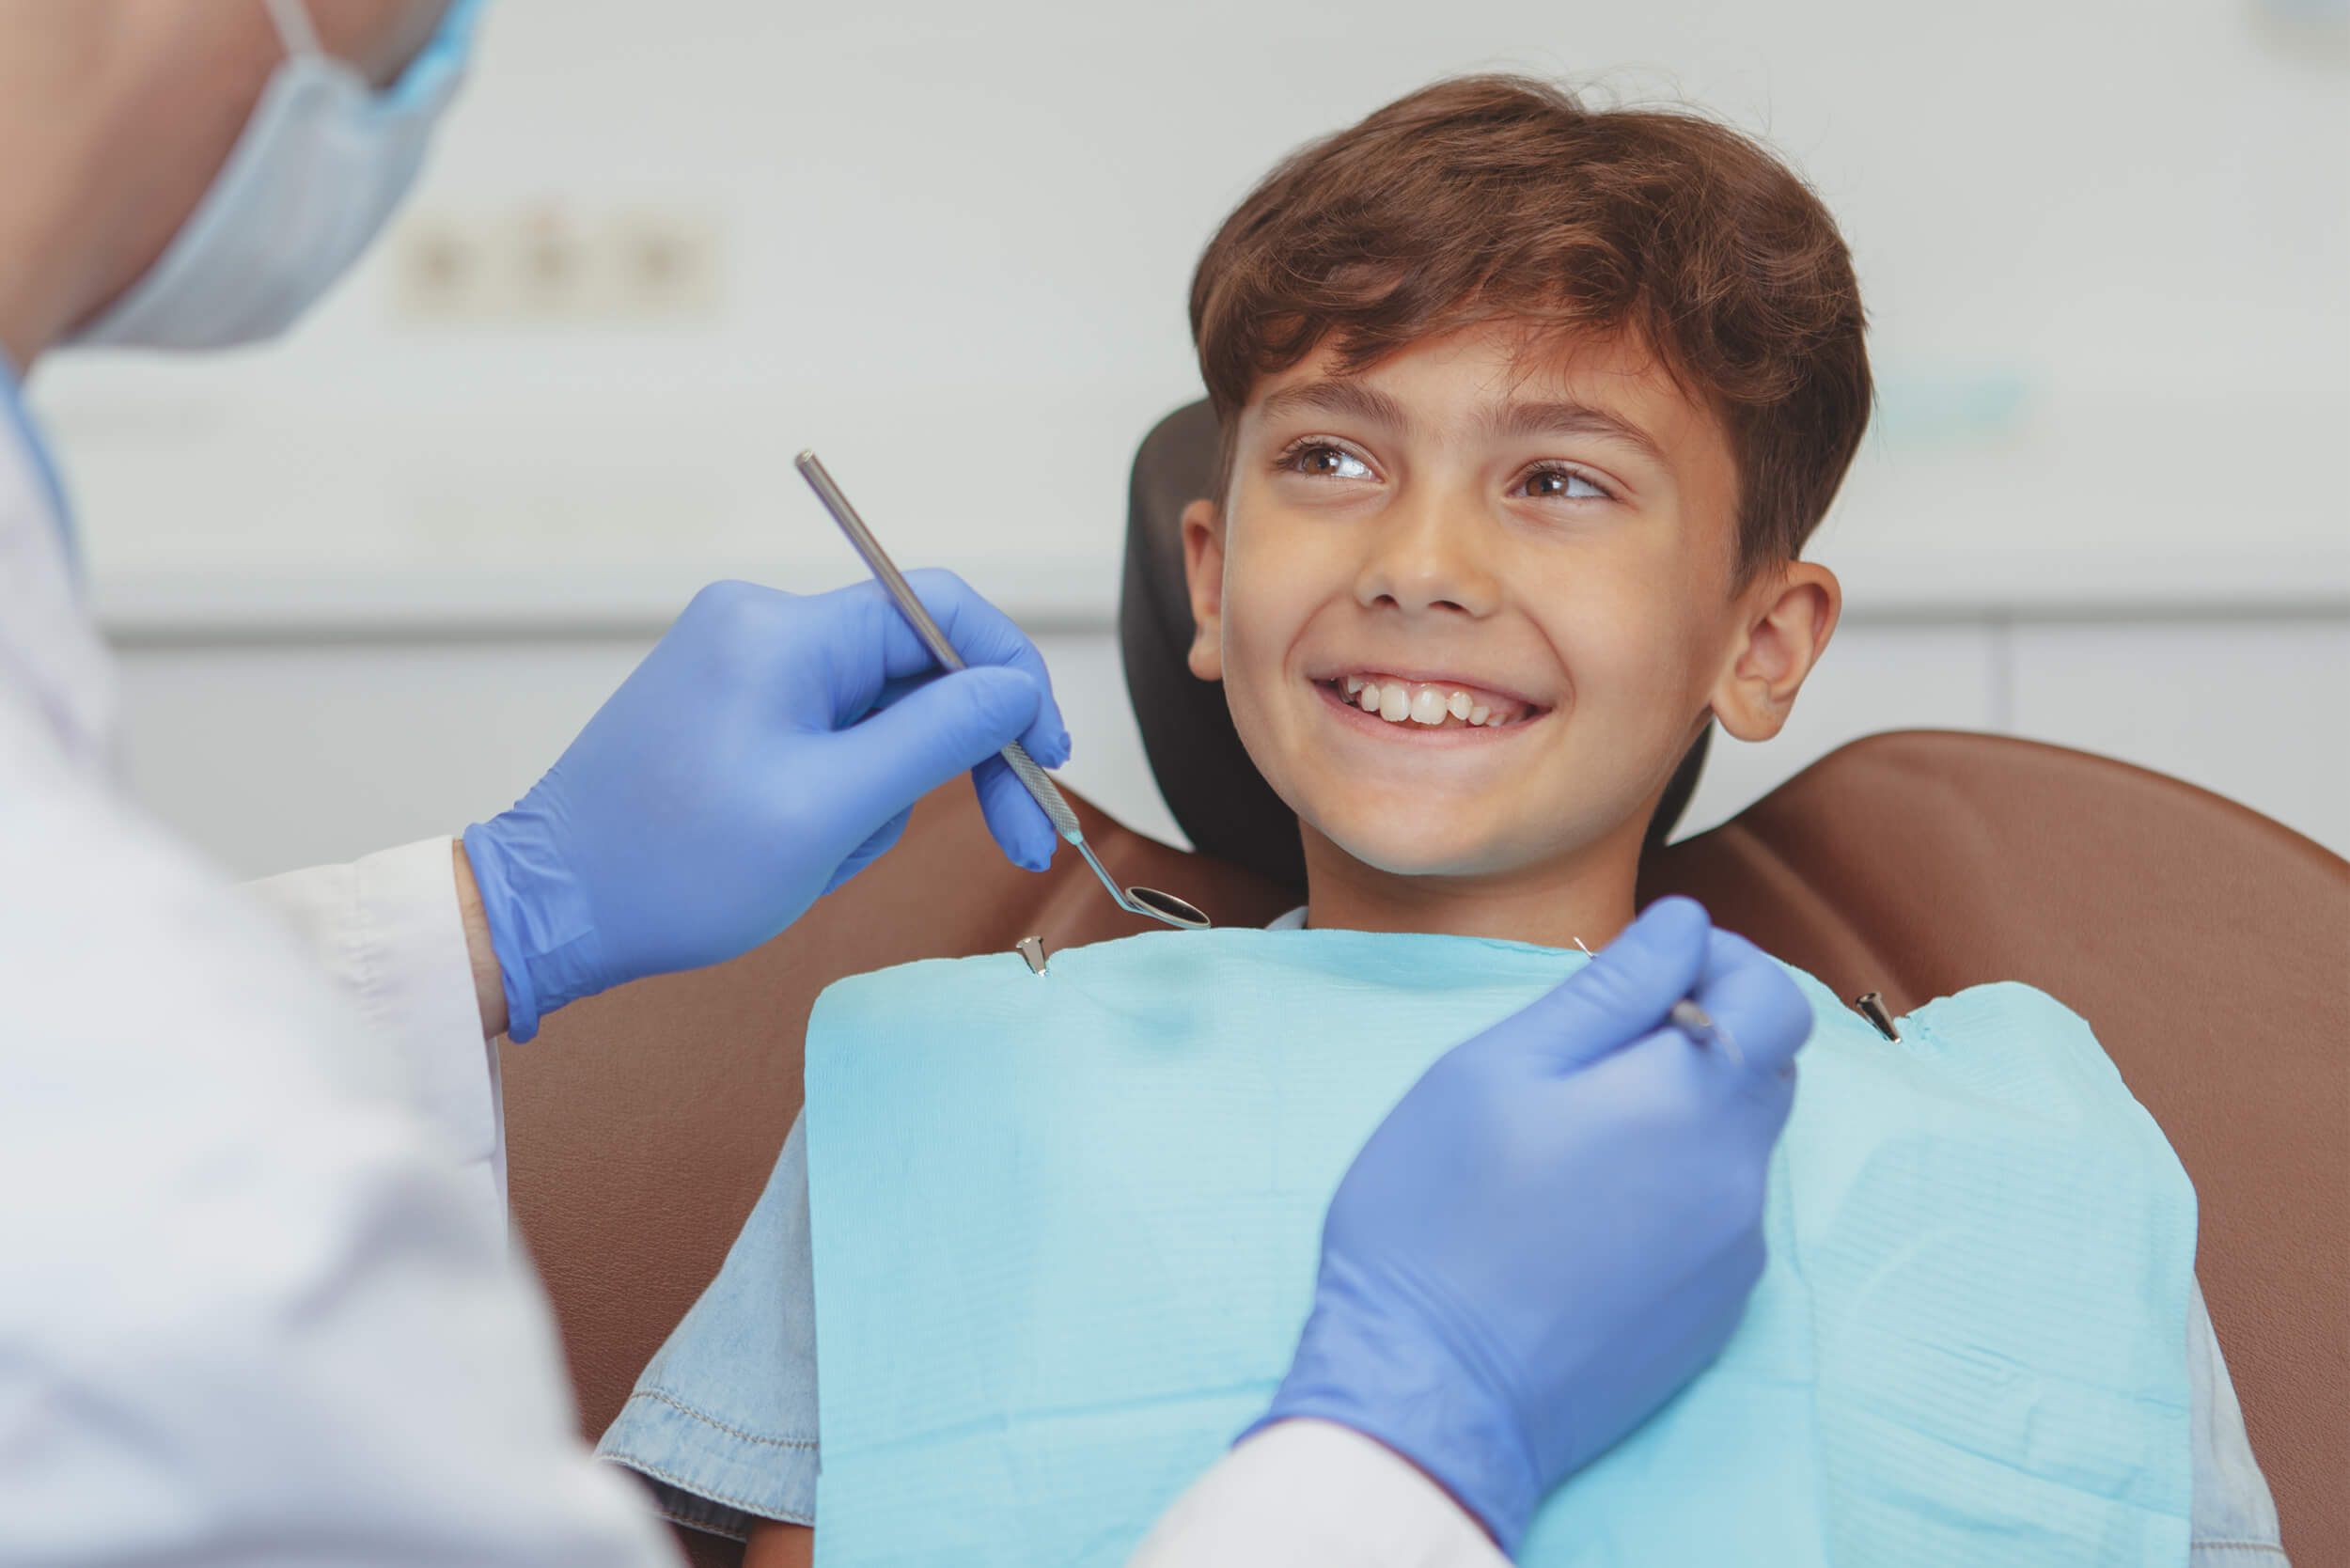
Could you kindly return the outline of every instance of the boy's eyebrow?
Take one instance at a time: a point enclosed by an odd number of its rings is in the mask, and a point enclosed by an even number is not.
[[[1668,462],[1661,445],[1645,431],[1601,408],[1577,400],[1539,402],[1512,402],[1494,412],[1487,419],[1489,431],[1496,436],[1519,438],[1550,434],[1590,434],[1620,440],[1659,464]]]
[[[1289,387],[1266,396],[1261,409],[1264,417],[1277,417],[1298,410],[1312,410],[1354,416],[1396,430],[1407,429],[1412,422],[1400,400],[1360,382],[1342,378],[1322,378]]]
[[[1659,464],[1668,461],[1661,445],[1647,432],[1602,408],[1572,400],[1533,402],[1512,402],[1490,413],[1484,421],[1490,435],[1505,438],[1562,434],[1588,434],[1617,439]],[[1273,392],[1264,399],[1261,414],[1270,419],[1304,410],[1346,415],[1395,430],[1407,430],[1413,421],[1401,400],[1362,382],[1345,378],[1322,378]]]

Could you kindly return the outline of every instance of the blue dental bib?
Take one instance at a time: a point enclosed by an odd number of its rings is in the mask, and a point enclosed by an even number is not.
[[[807,1116],[822,1445],[819,1564],[1114,1565],[1267,1403],[1309,1307],[1323,1210],[1357,1147],[1430,1061],[1573,973],[1583,955],[1480,939],[1336,931],[1152,933],[1055,954],[1043,979],[1012,953],[917,964],[840,981],[820,998],[807,1029]],[[2166,1141],[2076,1015],[2025,985],[1984,985],[1919,1009],[1888,1043],[1810,977],[1797,974],[1818,1014],[1766,1205],[1769,1266],[1737,1334],[1715,1365],[1652,1419],[1550,1496],[1519,1552],[1521,1563],[1585,1567],[2185,1563],[2191,1487],[2186,1323],[2195,1236],[2195,1196]]]

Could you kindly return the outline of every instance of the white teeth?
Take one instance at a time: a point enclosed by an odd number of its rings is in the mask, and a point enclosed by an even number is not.
[[[1515,722],[1515,715],[1504,709],[1476,700],[1468,692],[1434,685],[1395,682],[1384,682],[1359,675],[1349,675],[1333,681],[1349,703],[1391,724],[1409,723],[1434,729],[1454,721],[1465,727],[1500,727]]]

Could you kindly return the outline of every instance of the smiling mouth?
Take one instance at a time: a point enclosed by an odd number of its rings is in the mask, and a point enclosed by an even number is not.
[[[1468,685],[1444,682],[1414,682],[1372,672],[1356,672],[1315,682],[1328,698],[1405,730],[1506,729],[1524,725],[1548,710],[1514,698]]]

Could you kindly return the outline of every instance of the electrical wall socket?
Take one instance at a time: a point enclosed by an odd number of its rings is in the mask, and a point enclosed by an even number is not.
[[[556,203],[478,215],[421,214],[402,226],[396,239],[396,305],[400,316],[416,321],[499,323],[533,321],[572,323],[687,320],[713,315],[720,302],[721,245],[718,222],[706,212],[670,209],[616,209],[586,214]]]

